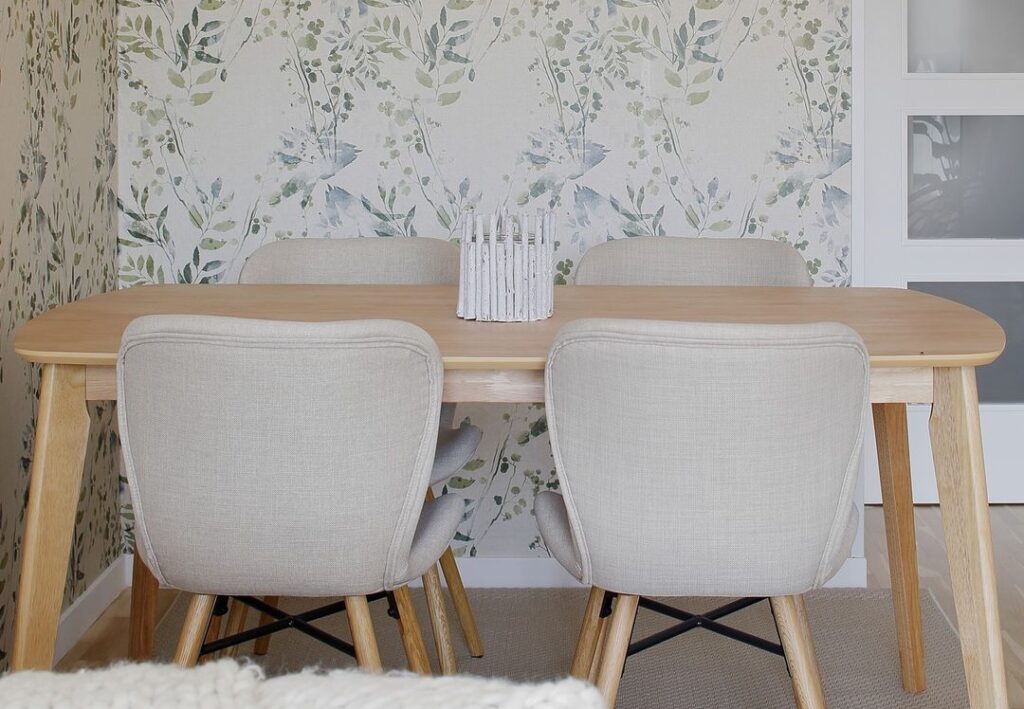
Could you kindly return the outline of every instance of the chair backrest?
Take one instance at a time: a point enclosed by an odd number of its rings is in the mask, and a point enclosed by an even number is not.
[[[784,242],[752,238],[737,239],[666,237],[631,237],[606,242],[589,249],[580,260],[575,281],[579,285],[774,286],[811,286],[812,281],[803,258],[795,248]]]
[[[859,335],[841,324],[746,325],[623,320],[581,320],[570,324],[558,334],[547,363],[546,406],[552,448],[585,583],[628,594],[767,596],[800,593],[818,586],[833,575],[847,557],[859,521],[854,500],[868,388],[869,359]]]
[[[120,435],[135,515],[137,547],[160,582],[194,593],[315,596],[362,595],[388,587],[405,572],[434,457],[443,374],[438,348],[426,332],[408,323],[381,320],[326,323],[306,323],[166,315],[136,319],[125,332],[117,364]]]
[[[262,246],[251,255],[244,265],[239,278],[239,283],[304,284],[457,284],[459,276],[459,249],[449,242],[432,238],[377,237],[372,238],[314,239],[301,238],[278,241]]]

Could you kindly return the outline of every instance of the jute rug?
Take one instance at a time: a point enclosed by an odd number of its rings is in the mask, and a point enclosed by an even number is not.
[[[809,595],[807,604],[830,709],[965,709],[967,698],[957,637],[931,598],[922,597],[922,605],[928,681],[928,691],[916,696],[905,693],[899,679],[891,597],[887,591],[828,590]],[[794,706],[784,661],[779,657],[698,629],[628,659],[617,704],[621,709],[790,709]],[[481,660],[468,657],[454,615],[450,612],[461,673],[529,680],[559,676],[568,670],[585,601],[585,592],[573,589],[468,589],[488,655]],[[315,665],[327,668],[352,666],[353,660],[291,629],[273,636],[269,655],[254,659],[273,674]],[[386,602],[371,604],[381,655],[386,668],[406,667],[395,621],[386,615]],[[729,617],[730,625],[777,641],[768,604],[759,604]],[[157,628],[157,655],[170,659],[187,603],[182,596]],[[641,609],[634,638],[667,626],[671,621]],[[425,640],[433,659],[432,637],[420,590],[414,590]],[[349,638],[343,614],[318,622],[325,630]],[[680,599],[672,603],[693,612],[719,605],[706,599]],[[284,602],[290,613],[321,604],[304,599]],[[241,647],[240,657],[251,652],[251,645]],[[250,611],[250,624],[256,623],[255,612]]]

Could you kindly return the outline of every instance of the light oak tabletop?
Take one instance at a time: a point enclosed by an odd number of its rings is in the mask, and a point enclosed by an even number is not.
[[[856,330],[864,339],[875,367],[939,367],[982,366],[995,360],[1005,347],[1005,334],[994,320],[971,308],[927,294],[898,289],[859,288],[646,287],[596,286],[560,286],[555,289],[554,318],[536,323],[484,323],[459,320],[455,315],[457,288],[453,286],[336,285],[167,285],[138,287],[94,296],[44,313],[21,328],[15,338],[15,351],[31,362],[113,366],[123,331],[131,320],[146,314],[203,314],[281,320],[320,321],[383,318],[405,320],[424,328],[437,342],[447,369],[542,369],[557,330],[572,320],[595,317],[747,323],[788,323],[838,320]]]

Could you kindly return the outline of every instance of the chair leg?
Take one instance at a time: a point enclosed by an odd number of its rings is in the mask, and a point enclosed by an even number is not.
[[[790,670],[794,695],[798,709],[827,709],[817,663],[813,640],[802,596],[771,597],[770,602],[776,617],[780,636]]]
[[[129,642],[131,659],[138,661],[148,660],[152,657],[159,585],[155,577],[146,566],[136,548],[133,563],[130,619]]]
[[[225,638],[240,633],[244,629],[246,620],[248,613],[248,606],[237,600],[232,600],[225,627]],[[221,656],[230,657],[234,657],[238,655],[240,645],[234,645],[222,651]]]
[[[382,666],[367,600],[365,596],[346,596],[345,601],[347,614],[352,634],[358,664],[360,668],[368,672],[382,672]]]
[[[458,621],[471,656],[477,658],[483,657],[485,653],[481,637],[471,608],[457,563],[450,547],[445,550],[440,559],[441,568],[451,597],[454,605]]]
[[[601,659],[597,682],[597,687],[609,708],[615,706],[621,678],[637,611],[639,596],[618,594],[608,625],[607,636],[601,655]]]
[[[428,611],[442,675],[452,675],[458,672],[454,649],[451,638],[446,606],[444,597],[442,593],[439,575],[435,564],[422,577],[428,607]]]
[[[606,645],[609,623],[609,618],[599,618],[598,623],[598,632],[597,641],[594,654],[586,678],[592,684],[597,684],[598,677],[602,658]]]
[[[180,666],[188,668],[196,665],[205,636],[207,632],[216,597],[211,595],[196,594],[192,597],[183,626],[174,658],[174,662]]]
[[[477,658],[484,656],[484,649],[477,625],[465,589],[459,569],[452,550],[449,546],[441,556],[440,563],[456,613],[461,629],[471,656]],[[428,502],[435,498],[433,490],[428,487],[426,497]],[[454,412],[454,405],[450,410]]]
[[[407,585],[394,590],[393,594],[398,611],[401,636],[407,659],[409,670],[422,675],[430,675],[431,671],[429,659],[426,650],[410,592]]]
[[[604,590],[592,586],[589,594],[577,643],[570,670],[570,675],[578,679],[586,680],[595,657],[601,629],[601,622],[600,613],[604,597]]]
[[[266,635],[256,639],[254,647],[254,654],[258,656],[266,655],[269,650],[271,635]],[[270,605],[277,607],[280,602],[280,597],[276,596],[267,596],[262,599]],[[273,617],[261,612],[259,619],[259,625],[264,625],[273,621]]]

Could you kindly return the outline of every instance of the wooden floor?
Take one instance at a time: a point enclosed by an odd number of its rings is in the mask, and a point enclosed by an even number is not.
[[[1017,709],[1024,709],[1024,552],[1024,506],[998,506],[992,508],[992,524],[999,588],[999,595],[1011,706]],[[106,664],[128,656],[127,634],[130,594],[126,590],[62,661],[58,667],[65,669]],[[943,612],[952,620],[955,616],[938,507],[919,507],[916,514],[920,570],[922,586],[933,594]],[[870,507],[866,510],[865,533],[865,551],[867,559],[869,588],[889,587],[887,556],[881,508]],[[162,590],[160,601],[161,614],[173,601],[177,592]]]

